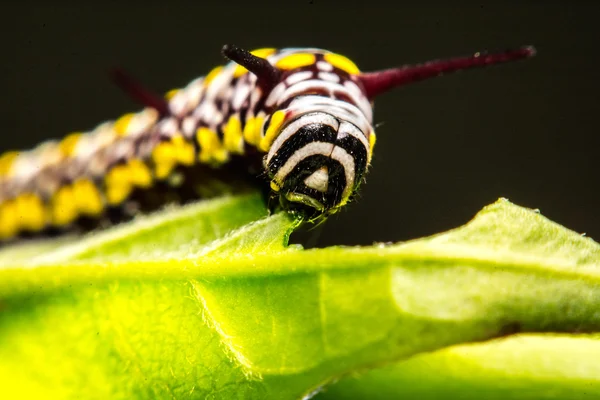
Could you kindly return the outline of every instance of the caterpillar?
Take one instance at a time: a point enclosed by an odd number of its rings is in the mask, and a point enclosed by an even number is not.
[[[232,45],[225,45],[221,52],[230,62],[189,83],[186,87],[169,91],[165,96],[154,94],[119,69],[112,72],[113,79],[124,91],[144,107],[141,111],[124,115],[113,121],[102,123],[87,133],[74,132],[60,140],[48,141],[29,151],[9,151],[0,156],[0,239],[4,240],[52,229],[61,231],[77,225],[82,218],[100,220],[111,210],[122,208],[137,190],[143,192],[172,181],[178,170],[202,165],[217,169],[229,163],[234,158],[258,155],[276,207],[301,214],[311,221],[323,220],[346,205],[357,191],[371,162],[376,138],[373,126],[373,99],[392,88],[450,72],[532,57],[536,50],[529,46],[498,53],[483,53],[366,73],[360,71],[351,60],[337,53],[315,48],[259,49],[250,52]]]

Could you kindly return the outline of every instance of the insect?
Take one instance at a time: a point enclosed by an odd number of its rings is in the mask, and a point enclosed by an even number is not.
[[[102,123],[88,133],[73,133],[58,141],[48,141],[29,151],[4,153],[0,158],[0,239],[8,239],[24,234],[42,232],[49,229],[62,230],[75,226],[83,219],[100,220],[113,210],[122,208],[132,201],[133,192],[144,192],[163,184],[167,191],[177,173],[201,164],[220,169],[236,157],[259,156],[276,207],[302,214],[310,221],[322,220],[339,210],[350,201],[358,189],[370,164],[375,143],[372,110],[373,98],[389,89],[450,72],[526,58],[535,54],[531,46],[493,54],[477,53],[471,56],[434,61],[363,74],[347,57],[317,48],[260,49],[250,52],[228,44],[221,51],[230,62],[191,82],[184,88],[171,91],[164,96],[152,93],[120,70],[113,71],[114,82],[145,107],[137,113],[128,113],[113,121]]]

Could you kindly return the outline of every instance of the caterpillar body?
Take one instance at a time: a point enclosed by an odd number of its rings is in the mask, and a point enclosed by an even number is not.
[[[86,133],[73,133],[60,140],[46,142],[29,151],[9,151],[0,156],[0,239],[4,240],[52,229],[63,230],[76,225],[83,218],[99,220],[111,210],[121,207],[129,201],[133,192],[148,190],[172,179],[177,170],[201,164],[216,168],[224,166],[234,157],[258,154],[270,185],[271,195],[278,200],[278,206],[288,211],[301,213],[310,220],[323,219],[349,202],[361,183],[371,161],[375,140],[372,103],[375,96],[393,87],[454,71],[525,58],[535,54],[532,46],[493,54],[477,53],[473,56],[435,61],[363,74],[354,63],[342,55],[316,48],[260,49],[249,52],[228,44],[222,52],[231,62],[215,68],[205,76],[194,80],[182,89],[173,90],[162,96],[151,93],[121,71],[114,71],[113,79],[130,95],[144,106],[141,111],[124,115],[114,121],[105,122]]]

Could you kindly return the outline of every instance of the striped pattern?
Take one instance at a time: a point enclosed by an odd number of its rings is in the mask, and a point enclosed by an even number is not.
[[[308,218],[322,218],[336,211],[350,200],[362,179],[370,161],[375,140],[372,125],[372,106],[358,78],[359,69],[348,58],[320,49],[258,49],[252,53],[267,60],[281,72],[281,78],[271,90],[265,93],[257,83],[257,77],[243,67],[232,62],[215,68],[205,76],[192,81],[186,87],[168,92],[168,114],[162,115],[151,107],[101,124],[89,132],[75,132],[58,141],[49,141],[30,151],[8,152],[0,156],[0,239],[11,239],[23,233],[37,233],[51,228],[63,230],[72,227],[85,218],[99,221],[115,208],[131,207],[132,193],[171,183],[181,170],[201,164],[218,168],[236,156],[247,156],[252,153],[264,154],[263,164],[273,192],[283,209],[304,213]]]

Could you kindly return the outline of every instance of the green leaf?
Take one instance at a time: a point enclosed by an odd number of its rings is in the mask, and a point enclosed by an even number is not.
[[[345,375],[388,365],[409,365],[412,356],[460,344],[479,342],[521,332],[596,332],[600,326],[600,245],[533,212],[502,200],[484,209],[467,225],[443,234],[400,244],[303,250],[286,242],[298,222],[286,214],[267,215],[259,195],[251,194],[214,200],[172,209],[66,243],[29,244],[0,255],[0,398],[257,398],[296,399],[308,394]],[[417,377],[394,371],[386,381],[396,381],[409,393],[419,393]],[[524,383],[536,378],[530,373],[541,360],[531,356],[532,367],[519,375]],[[585,372],[572,368],[571,388],[579,388]],[[378,381],[365,377],[361,388],[377,390]],[[452,356],[447,367],[467,370]],[[344,394],[344,382],[332,389]],[[440,379],[439,391],[451,380]],[[500,358],[487,355],[481,356],[494,362]],[[600,378],[585,380],[597,386]],[[526,344],[519,352],[534,351]]]
[[[388,399],[395,398],[418,399],[487,399],[494,400],[589,399],[600,399],[600,336],[578,335],[533,335],[529,334],[477,344],[460,345],[451,347],[428,354],[424,354],[384,367],[346,377],[322,392],[316,398],[320,400],[331,399]]]

